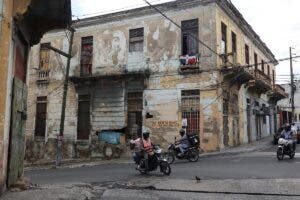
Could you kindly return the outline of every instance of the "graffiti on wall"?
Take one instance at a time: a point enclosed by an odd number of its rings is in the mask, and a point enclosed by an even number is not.
[[[152,123],[152,127],[155,128],[177,128],[179,125],[178,121],[155,121],[153,122]]]

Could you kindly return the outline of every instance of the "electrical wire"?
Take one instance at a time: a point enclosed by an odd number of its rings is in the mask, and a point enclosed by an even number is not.
[[[155,6],[150,3],[150,2],[146,0],[142,0],[146,3],[153,9],[159,13],[163,16],[182,31],[183,30],[182,27],[173,20],[170,18],[159,9]],[[220,55],[205,43],[198,38],[198,37],[193,34],[188,34],[192,37],[209,50],[213,53],[218,56],[220,56]]]

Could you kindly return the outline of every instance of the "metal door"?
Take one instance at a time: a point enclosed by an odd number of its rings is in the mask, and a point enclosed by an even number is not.
[[[17,181],[23,174],[23,167],[25,140],[24,134],[25,130],[26,110],[27,93],[27,89],[26,85],[22,81],[17,78],[15,78],[13,82],[13,93],[12,102],[11,123],[10,136],[9,149],[8,168],[8,172],[7,185],[9,186],[14,185]]]
[[[80,140],[87,140],[89,139],[90,131],[90,95],[81,95],[79,96],[78,105],[78,116],[77,139]]]
[[[133,138],[135,135],[139,134],[142,130],[142,126],[143,122],[142,118],[143,102],[143,92],[131,92],[127,94],[128,109],[127,126],[127,133],[128,131],[127,138],[129,139]]]

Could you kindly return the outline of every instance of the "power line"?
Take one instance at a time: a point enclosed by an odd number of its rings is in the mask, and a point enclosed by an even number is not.
[[[129,6],[128,6],[116,9],[113,9],[99,12],[89,13],[77,15],[72,15],[72,17],[80,18],[81,17],[89,17],[105,14],[120,12],[128,10],[137,8],[145,6],[145,4],[137,4]],[[153,0],[155,1],[151,1],[151,3],[155,3],[163,1],[161,0]]]
[[[142,0],[146,3],[152,8],[160,14],[165,18],[170,21],[170,22],[176,26],[182,31],[182,27],[173,20],[170,18],[159,9],[146,0]],[[198,41],[198,42],[204,46],[209,50],[218,56],[220,56],[219,54],[206,44],[202,41],[196,36],[193,34],[188,34],[194,39]]]
[[[57,91],[60,90],[63,85],[63,83],[59,85],[55,88],[49,92],[47,93],[47,97],[48,96]],[[36,104],[36,101],[33,102],[33,103],[28,106],[27,105],[27,109],[32,107],[33,106],[37,105]]]

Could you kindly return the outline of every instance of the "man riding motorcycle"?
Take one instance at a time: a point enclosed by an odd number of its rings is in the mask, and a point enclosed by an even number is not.
[[[180,150],[181,154],[180,152],[179,156],[182,156],[190,146],[190,143],[187,135],[184,129],[182,129],[179,131],[181,138],[178,142],[180,143],[179,146]]]
[[[294,133],[291,129],[291,126],[288,124],[287,123],[284,129],[281,133],[281,137],[289,141],[288,142],[288,143],[290,150],[294,150],[295,152],[296,146],[296,145],[294,141]]]
[[[152,143],[150,139],[150,133],[147,131],[142,134],[142,138],[139,137],[134,140],[131,140],[130,142],[130,146],[133,151],[133,158],[136,164],[138,165],[137,168],[141,168],[141,166],[139,166],[140,160],[143,158],[151,159],[151,155],[152,157],[154,154],[153,144]]]
[[[142,158],[142,152],[143,148],[142,147],[143,143],[141,137],[140,137],[137,135],[135,135],[134,139],[130,141],[130,147],[133,152],[132,153],[133,159],[136,164],[138,164],[139,163],[141,158]]]

